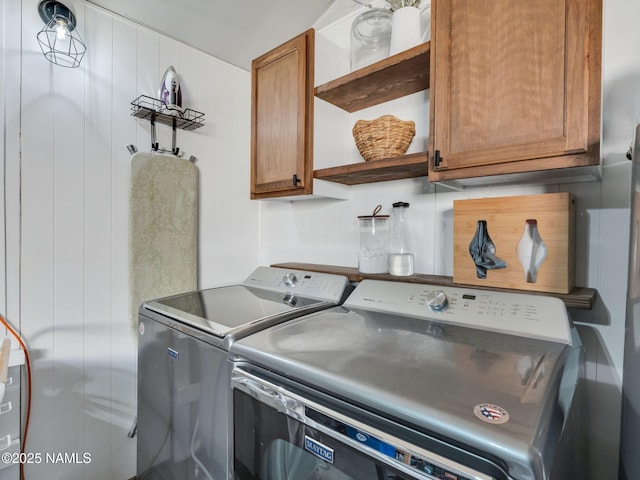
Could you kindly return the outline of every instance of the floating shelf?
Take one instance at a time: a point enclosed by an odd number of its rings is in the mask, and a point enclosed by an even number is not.
[[[427,166],[428,161],[426,152],[422,152],[403,156],[373,161],[363,162],[336,167],[314,170],[314,178],[330,181],[347,185],[354,185],[426,176],[428,171]]]
[[[199,112],[188,108],[181,112],[169,110],[165,103],[157,99],[142,95],[131,103],[132,116],[142,119],[146,119],[177,128],[185,130],[194,130],[204,125],[204,113]]]
[[[300,263],[282,263],[271,265],[276,267],[328,273],[346,276],[352,282],[358,282],[364,279],[370,279],[381,280],[444,286],[465,286],[458,284],[454,284],[452,277],[435,275],[415,274],[411,276],[403,277],[394,276],[389,274],[363,274],[357,268],[340,266]],[[469,288],[508,292],[526,294],[550,296],[558,298],[564,301],[565,305],[570,308],[590,310],[593,308],[597,295],[597,290],[589,288],[577,287],[569,294],[559,294],[495,288],[484,288],[476,286],[469,286]]]
[[[315,96],[349,112],[353,112],[430,88],[429,87],[430,55],[430,42],[426,42],[319,86],[315,90]],[[314,170],[314,178],[330,181],[347,185],[353,185],[426,176],[428,171],[428,158],[427,151],[408,155],[329,168]]]
[[[315,87],[315,96],[335,105],[349,112],[354,112],[362,109],[424,90],[429,88],[430,80],[430,41],[407,50],[319,86]]]

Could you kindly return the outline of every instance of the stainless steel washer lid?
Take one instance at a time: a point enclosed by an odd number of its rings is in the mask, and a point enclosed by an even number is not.
[[[192,326],[217,337],[224,337],[239,332],[250,333],[260,326],[267,326],[275,321],[338,304],[348,284],[348,279],[342,276],[266,267],[259,267],[240,285],[226,286],[181,294],[144,303],[141,309],[152,311],[179,322]]]
[[[562,424],[562,416],[556,401],[563,364],[570,347],[562,343],[487,331],[458,325],[371,311],[336,307],[271,328],[241,340],[231,347],[232,354],[387,416],[426,433],[434,433],[458,445],[499,458],[506,464],[514,479],[545,478],[549,456]]]

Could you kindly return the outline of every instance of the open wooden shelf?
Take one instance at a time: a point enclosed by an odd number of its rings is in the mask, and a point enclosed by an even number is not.
[[[358,282],[364,279],[370,279],[381,280],[444,286],[456,286],[463,287],[466,285],[454,284],[452,277],[446,276],[419,274],[415,274],[411,276],[403,277],[394,276],[389,274],[362,274],[358,269],[353,267],[300,263],[291,262],[271,265],[275,267],[294,269],[341,275],[346,276],[352,282]],[[570,308],[590,310],[593,308],[597,295],[597,290],[588,288],[577,287],[569,294],[562,294],[493,288],[484,288],[476,286],[469,286],[469,288],[537,295],[556,297],[564,301],[565,305]]]
[[[353,112],[429,88],[430,78],[430,42],[426,42],[336,79],[315,88],[315,96],[335,105],[349,112]]]
[[[314,170],[314,178],[335,182],[347,185],[352,185],[427,176],[427,164],[428,160],[426,151],[407,155],[374,161],[363,162],[336,167]]]

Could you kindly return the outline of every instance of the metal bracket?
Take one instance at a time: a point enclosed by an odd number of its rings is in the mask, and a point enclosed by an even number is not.
[[[154,152],[160,152],[171,153],[177,156],[179,155],[179,148],[176,146],[177,142],[177,131],[176,119],[174,118],[172,122],[172,145],[171,150],[168,150],[159,148],[159,143],[157,142],[156,131],[156,125],[155,118],[152,116],[150,120],[151,128],[151,150]]]
[[[152,116],[150,120],[151,130],[151,150],[155,152],[156,151],[158,150],[158,143],[156,140],[156,127],[155,118]]]

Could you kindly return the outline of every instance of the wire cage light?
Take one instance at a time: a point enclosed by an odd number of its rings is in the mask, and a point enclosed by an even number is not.
[[[86,51],[86,46],[76,28],[76,18],[69,8],[57,1],[51,0],[42,0],[38,7],[38,12],[45,25],[43,29],[37,34],[37,40],[44,55],[47,60],[57,65],[70,68],[75,68],[79,66]]]

